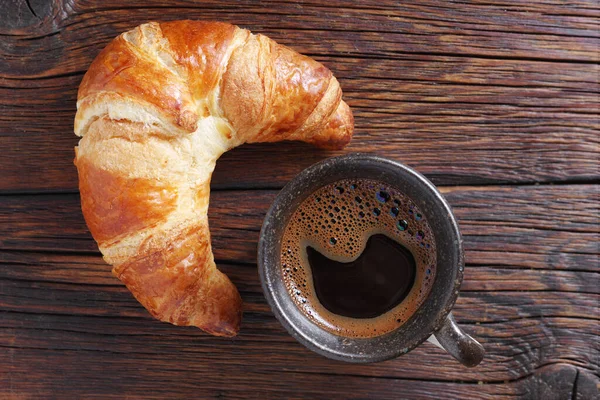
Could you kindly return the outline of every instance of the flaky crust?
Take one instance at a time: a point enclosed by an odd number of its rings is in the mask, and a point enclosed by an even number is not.
[[[238,332],[241,318],[242,301],[234,285],[216,268],[211,248],[207,214],[211,176],[217,159],[226,151],[243,143],[301,140],[326,148],[341,148],[351,139],[353,128],[352,115],[342,96],[338,82],[324,66],[265,37],[226,23],[191,21],[144,24],[115,38],[92,63],[79,88],[75,132],[81,139],[76,151],[75,163],[78,168],[83,215],[107,262],[113,265],[113,273],[124,282],[136,298],[155,318],[178,325],[194,325],[214,335],[233,336]]]

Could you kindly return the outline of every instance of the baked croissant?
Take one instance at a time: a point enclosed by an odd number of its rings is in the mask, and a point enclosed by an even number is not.
[[[106,261],[113,266],[113,272],[155,318],[177,325],[196,326],[214,335],[233,336],[239,331],[242,303],[239,293],[229,279],[216,268],[211,248],[207,214],[211,176],[217,159],[226,151],[244,143],[301,140],[325,148],[341,148],[352,138],[353,118],[349,107],[341,99],[342,93],[337,81],[326,67],[267,38],[226,23],[190,21],[144,24],[117,37],[93,61],[79,88],[74,130],[82,138],[75,149],[82,208],[86,222]]]

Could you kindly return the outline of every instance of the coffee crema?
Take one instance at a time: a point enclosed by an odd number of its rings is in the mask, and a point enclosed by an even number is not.
[[[435,241],[431,227],[422,213],[410,199],[399,190],[379,181],[366,179],[347,179],[335,182],[317,190],[301,203],[288,222],[282,239],[281,258],[282,276],[290,296],[303,314],[320,327],[336,335],[355,338],[375,337],[392,331],[407,321],[428,296],[435,278],[436,256]],[[378,263],[371,268],[369,262]]]

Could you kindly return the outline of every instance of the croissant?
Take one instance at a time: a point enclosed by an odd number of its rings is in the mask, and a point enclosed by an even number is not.
[[[267,38],[226,23],[191,21],[177,21],[164,23],[150,22],[116,37],[93,61],[79,87],[74,130],[81,139],[75,150],[82,209],[86,222],[106,261],[113,266],[113,272],[155,318],[177,325],[195,326],[216,336],[233,336],[238,333],[242,312],[241,297],[232,282],[216,268],[211,247],[207,214],[209,202],[211,176],[217,159],[226,151],[244,143],[301,140],[323,148],[341,148],[350,140],[353,132],[353,118],[337,81],[325,66]]]

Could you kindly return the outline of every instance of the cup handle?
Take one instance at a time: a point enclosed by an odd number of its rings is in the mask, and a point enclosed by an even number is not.
[[[441,348],[447,352],[466,367],[475,367],[482,361],[485,351],[482,345],[472,337],[463,331],[457,324],[451,312],[447,317],[442,327],[427,339],[430,342]]]

